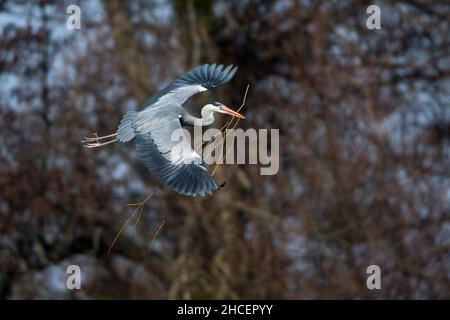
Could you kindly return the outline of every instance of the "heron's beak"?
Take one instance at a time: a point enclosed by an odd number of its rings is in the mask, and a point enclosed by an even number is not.
[[[227,114],[238,118],[245,119],[245,117],[237,112],[227,107],[222,105],[221,108],[221,113]]]

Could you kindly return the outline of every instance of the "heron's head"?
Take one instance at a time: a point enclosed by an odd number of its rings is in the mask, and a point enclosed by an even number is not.
[[[202,111],[203,114],[203,111],[210,112],[216,112],[230,115],[234,117],[245,119],[245,117],[237,112],[227,107],[221,103],[219,102],[213,102],[213,103],[205,105]]]

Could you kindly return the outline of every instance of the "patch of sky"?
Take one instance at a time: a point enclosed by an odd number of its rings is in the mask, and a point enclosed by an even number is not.
[[[80,7],[82,14],[82,19],[84,18],[88,20],[89,22],[94,23],[98,23],[106,19],[106,16],[103,5],[102,5],[101,1],[97,0],[85,0],[87,1],[83,1]],[[83,21],[80,22],[83,24]]]

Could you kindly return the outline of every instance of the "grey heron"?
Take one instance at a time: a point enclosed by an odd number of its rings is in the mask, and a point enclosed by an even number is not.
[[[182,107],[185,101],[195,94],[210,89],[228,82],[236,73],[237,67],[212,64],[204,64],[194,68],[155,94],[145,103],[141,111],[128,111],[123,117],[116,133],[100,137],[84,138],[85,147],[94,148],[106,145],[115,142],[127,142],[134,139],[138,155],[155,178],[173,190],[181,194],[192,196],[209,194],[220,187],[202,164],[201,158],[192,148],[189,141],[185,139],[181,142],[191,152],[182,153],[178,158],[174,158],[171,154],[172,149],[179,143],[170,138],[174,130],[180,129],[184,126],[191,126],[195,125],[208,126],[214,124],[214,113],[221,113],[240,118],[246,118],[219,102],[207,103],[201,110],[201,118],[197,118]]]

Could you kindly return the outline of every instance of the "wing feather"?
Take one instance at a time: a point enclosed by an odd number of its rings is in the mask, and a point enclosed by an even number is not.
[[[181,105],[194,94],[222,85],[232,79],[238,68],[230,65],[223,69],[223,65],[211,64],[212,65],[204,64],[194,68],[155,94],[144,104],[144,108],[157,107],[165,103],[173,103]]]
[[[156,126],[160,119],[153,117],[153,109],[166,109],[168,105],[175,105],[180,106],[188,99],[195,94],[223,84],[231,80],[238,68],[230,65],[224,69],[224,65],[210,64],[212,65],[205,64],[196,67],[177,79],[167,86],[157,92],[148,100],[144,103],[142,112],[128,112],[123,118],[118,128],[118,141],[125,142],[132,140],[135,136],[134,130],[148,131]]]
[[[211,194],[212,190],[218,189],[219,186],[207,171],[201,164],[201,158],[193,151],[189,141],[185,138],[180,141],[172,141],[172,132],[177,129],[183,130],[178,119],[166,122],[162,125],[149,131],[136,131],[136,137],[135,142],[138,155],[150,171],[153,176],[173,190],[184,195],[196,196],[197,195],[204,196],[205,192]],[[178,147],[183,151],[178,154]],[[177,153],[175,156],[171,153]]]

